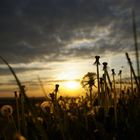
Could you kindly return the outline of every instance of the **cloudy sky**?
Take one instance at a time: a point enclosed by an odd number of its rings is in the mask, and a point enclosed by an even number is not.
[[[109,67],[108,69],[115,68],[117,73],[120,69],[124,69],[125,73],[125,76],[128,76],[125,71],[129,69],[125,56],[125,52],[129,53],[135,65],[134,49],[131,10],[134,9],[136,14],[137,31],[138,37],[140,34],[140,8],[140,0],[11,0],[0,0],[0,55],[8,61],[15,70],[21,81],[27,85],[27,91],[31,93],[33,89],[37,89],[38,85],[37,77],[40,76],[45,85],[48,89],[60,80],[68,80],[81,79],[83,75],[89,71],[96,71],[96,67],[92,65],[94,63],[96,54],[97,55],[101,56],[101,63],[107,60]],[[14,80],[6,66],[0,61],[0,71],[1,81],[0,94],[2,95],[13,92],[17,88]],[[100,68],[102,72],[102,64]]]

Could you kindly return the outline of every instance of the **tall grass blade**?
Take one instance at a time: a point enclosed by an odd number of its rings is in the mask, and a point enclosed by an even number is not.
[[[48,97],[46,91],[42,82],[39,76],[38,75],[38,80],[41,88],[43,92],[46,99],[47,101],[48,99]]]
[[[135,12],[136,11],[132,10],[132,16],[133,30],[134,41],[135,49],[136,62],[137,68],[137,74],[139,82],[140,84],[140,74],[139,61],[139,53],[137,39],[137,31],[135,17]]]
[[[0,57],[0,58],[8,67],[15,79],[20,90],[21,98],[21,103],[22,111],[21,109],[22,115],[22,127],[24,135],[26,135],[26,126],[25,115],[24,102],[24,96],[27,96],[24,94],[24,90],[22,85],[20,81],[15,73],[13,69],[5,59],[1,56]]]
[[[39,132],[42,137],[42,140],[47,140],[48,138],[46,133],[44,129],[39,123],[37,120],[37,115],[33,105],[31,104],[25,92],[25,86],[22,85],[16,74],[13,69],[8,63],[1,55],[0,58],[5,64],[6,64],[13,75],[15,79],[20,90],[20,93],[22,97],[21,101],[22,103],[22,117],[23,121],[22,119],[23,125],[22,123],[23,131],[24,135],[27,136],[26,122],[25,117],[25,112],[24,108],[25,102],[27,107],[26,109],[25,107],[26,111],[31,112],[33,117],[32,119],[35,119],[36,121],[35,125]]]
[[[126,53],[126,56],[130,67],[134,77],[138,90],[138,93],[140,97],[140,86],[137,78],[135,73],[130,59],[128,53]]]

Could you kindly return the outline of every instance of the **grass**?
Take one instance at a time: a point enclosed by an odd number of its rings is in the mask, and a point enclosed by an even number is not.
[[[94,96],[93,95],[94,99],[89,97],[88,94],[93,94],[92,87],[95,83],[94,82],[96,74],[94,72],[94,78],[91,77],[92,73],[90,75],[89,82],[86,83],[91,93],[88,93],[87,96],[75,98],[57,97],[59,85],[56,85],[54,91],[50,95],[47,100],[44,97],[44,103],[37,106],[31,103],[26,94],[24,88],[19,80],[12,67],[7,63],[6,63],[14,76],[16,80],[19,87],[19,93],[15,95],[16,106],[13,113],[8,122],[6,121],[8,118],[1,114],[0,118],[1,124],[0,139],[8,140],[15,139],[19,136],[19,139],[25,138],[31,140],[31,139],[40,140],[53,140],[57,139],[64,140],[76,140],[80,139],[87,140],[101,139],[105,140],[110,139],[137,139],[139,136],[139,119],[140,115],[139,94],[139,89],[136,85],[137,90],[133,90],[134,92],[132,93],[129,88],[121,90],[121,93],[117,92],[115,88],[113,88],[112,84],[115,80],[115,76],[112,82],[106,67],[104,70],[105,72],[102,78],[102,82],[100,82],[100,92],[103,96]],[[119,98],[114,98],[114,91],[116,94],[120,94]],[[102,104],[98,101],[102,99]],[[136,78],[135,82],[137,86]],[[3,125],[2,122],[6,122]]]
[[[137,64],[137,70],[138,76],[136,76],[131,60],[127,52],[126,57],[128,61],[129,66],[131,70],[131,84],[133,86],[123,89],[122,83],[121,70],[120,73],[120,91],[116,91],[115,74],[113,68],[113,80],[112,82],[109,73],[107,69],[107,62],[103,62],[103,68],[104,72],[103,77],[99,77],[99,71],[98,67],[99,63],[99,56],[96,56],[97,75],[94,73],[88,73],[82,78],[88,77],[88,81],[82,85],[88,87],[87,93],[85,97],[71,98],[61,97],[57,97],[59,85],[56,84],[54,91],[50,93],[50,97],[44,98],[44,103],[37,106],[31,103],[25,92],[25,86],[21,83],[14,70],[4,58],[0,56],[0,58],[8,67],[15,79],[19,88],[19,92],[15,97],[16,102],[16,106],[13,113],[9,115],[0,114],[0,140],[17,140],[15,139],[24,140],[64,140],[117,140],[132,139],[139,140],[140,138],[140,98],[140,84],[138,56],[138,52],[136,31],[136,27],[133,12],[133,22],[134,36]],[[93,96],[94,91],[92,87],[95,86],[95,76],[97,76],[98,86],[98,92],[97,96]],[[39,80],[40,84],[45,95],[46,96],[45,92],[40,79]],[[134,78],[134,82],[132,84],[132,77]],[[2,107],[0,111],[3,111]],[[134,87],[135,82],[136,86]]]

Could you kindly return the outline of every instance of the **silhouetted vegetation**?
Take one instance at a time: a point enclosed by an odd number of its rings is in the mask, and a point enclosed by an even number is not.
[[[96,73],[92,72],[89,72],[83,76],[81,83],[82,87],[86,89],[86,93],[84,97],[58,97],[57,94],[60,85],[56,84],[53,92],[49,94],[49,96],[45,96],[43,102],[37,102],[33,103],[27,96],[25,91],[25,87],[21,83],[13,69],[8,63],[5,63],[9,66],[12,73],[16,79],[19,86],[19,93],[15,92],[15,102],[14,107],[11,105],[4,105],[1,107],[0,124],[0,139],[5,140],[17,139],[40,140],[53,140],[57,139],[64,140],[92,140],[97,139],[108,140],[119,139],[117,140],[126,139],[139,139],[139,128],[140,120],[139,122],[140,112],[139,85],[132,83],[134,84],[133,89],[129,87],[123,89],[121,85],[119,88],[121,90],[116,90],[115,84],[115,72],[113,68],[112,72],[113,76],[113,80],[111,80],[109,73],[107,69],[107,63],[103,62],[103,68],[104,72],[103,77],[99,79],[100,88],[100,92],[94,92],[93,86],[97,89],[95,81],[98,81]],[[121,84],[121,78],[120,83]]]
[[[84,97],[58,97],[57,95],[60,85],[56,84],[53,92],[48,95],[47,96],[45,92],[44,102],[31,102],[27,96],[25,90],[25,86],[21,83],[13,69],[3,57],[0,58],[8,67],[15,79],[19,88],[19,92],[15,92],[15,104],[5,104],[1,107],[0,120],[0,140],[66,140],[125,140],[123,139],[132,140],[139,140],[140,136],[140,88],[139,71],[137,77],[136,75],[129,56],[126,52],[126,57],[128,61],[128,66],[131,70],[131,82],[129,87],[123,88],[122,74],[122,70],[119,71],[119,88],[116,87],[115,70],[116,69],[112,69],[112,79],[108,70],[108,63],[106,62],[103,63],[103,75],[99,78],[99,71],[98,67],[99,63],[99,56],[94,57],[96,58],[95,63],[97,67],[97,74],[94,72],[89,72],[82,77],[81,86],[86,89]],[[93,87],[98,88],[97,92],[94,91]],[[43,87],[41,84],[41,80],[39,78],[40,85]],[[95,81],[98,81],[96,86]]]

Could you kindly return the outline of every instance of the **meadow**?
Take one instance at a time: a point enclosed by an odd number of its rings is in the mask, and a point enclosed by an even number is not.
[[[1,103],[0,126],[0,140],[27,140],[70,140],[92,140],[97,139],[108,140],[135,139],[139,139],[140,122],[139,117],[140,119],[140,92],[139,79],[136,75],[133,69],[128,53],[126,53],[126,57],[131,70],[131,77],[129,81],[129,86],[124,86],[123,80],[121,76],[122,71],[119,72],[119,79],[117,82],[115,78],[116,77],[114,68],[112,70],[112,74],[109,74],[106,61],[103,63],[103,67],[104,73],[102,77],[99,77],[98,64],[99,66],[99,56],[95,56],[95,64],[97,67],[97,72],[89,72],[83,76],[83,78],[81,81],[81,85],[85,90],[85,96],[73,97],[63,97],[57,95],[59,88],[58,84],[55,85],[54,90],[49,94],[38,100],[34,100],[27,97],[25,90],[25,86],[21,83],[13,69],[3,57],[2,59],[9,68],[15,78],[16,81],[19,88],[19,92],[15,92],[15,98],[11,101]],[[95,92],[93,87],[97,88],[98,92]],[[95,81],[97,81],[97,85],[96,87]]]
[[[102,64],[104,73],[101,77],[99,73],[99,69],[100,61],[99,63],[100,56],[95,56],[95,64],[97,68],[97,72],[87,72],[81,80],[81,85],[85,90],[85,96],[71,97],[66,97],[58,96],[59,86],[60,85],[56,84],[53,91],[39,100],[32,100],[28,97],[26,93],[25,86],[21,83],[14,70],[10,65],[4,58],[0,56],[0,58],[8,67],[15,79],[19,90],[15,92],[15,98],[10,101],[2,103],[0,109],[0,140],[125,140],[123,139],[132,140],[140,140],[140,80],[139,69],[138,52],[136,36],[136,28],[137,27],[133,26],[134,30],[134,35],[136,55],[137,69],[137,75],[134,69],[131,60],[128,53],[125,54],[128,62],[128,72],[130,69],[130,77],[128,77],[127,81],[129,84],[127,87],[122,76],[122,71],[120,70],[118,75],[119,79],[117,82],[116,78],[115,69],[111,69],[112,73],[108,72],[108,65],[107,61]],[[97,92],[95,92],[93,87],[97,88]]]

